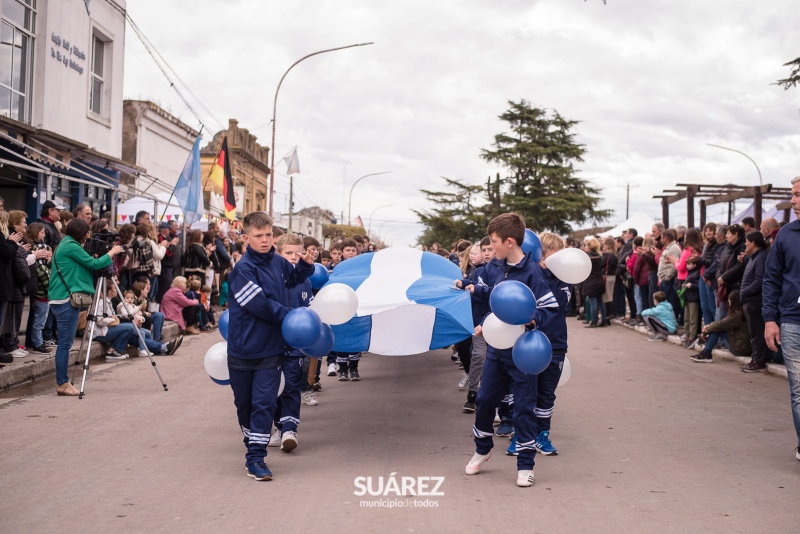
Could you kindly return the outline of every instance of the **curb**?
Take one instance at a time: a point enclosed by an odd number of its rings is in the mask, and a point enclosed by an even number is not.
[[[5,364],[4,368],[0,369],[0,392],[5,392],[15,387],[32,383],[55,373],[55,349],[48,354],[31,353],[25,358],[15,359],[15,363]],[[79,358],[82,362],[85,357],[85,351],[79,355],[81,339],[76,339],[70,352],[69,361],[69,370],[73,367]],[[177,337],[179,330],[178,324],[171,322],[165,322],[162,331],[162,338],[171,339]],[[94,361],[102,358],[105,352],[101,343],[93,341],[90,353],[90,361]],[[139,350],[131,345],[126,352],[131,355],[135,355]]]
[[[751,361],[751,357],[742,357],[736,356],[726,349],[713,349],[712,356],[718,359],[731,361],[745,365]],[[785,366],[774,363],[768,363],[764,373],[788,379],[788,374]],[[644,326],[632,326],[625,324],[621,319],[611,319],[612,323],[637,332],[643,335],[649,335],[651,332]],[[682,342],[677,334],[667,336],[667,342],[677,345],[682,347]],[[699,353],[701,349],[688,349]]]

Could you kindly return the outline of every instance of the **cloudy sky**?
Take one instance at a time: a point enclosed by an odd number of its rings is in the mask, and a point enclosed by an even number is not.
[[[297,145],[302,171],[295,181],[296,207],[322,205],[347,219],[350,187],[361,175],[388,171],[392,174],[366,178],[353,189],[352,216],[361,215],[366,225],[373,211],[372,228],[396,246],[414,244],[421,229],[412,210],[429,208],[419,188],[440,189],[440,175],[477,184],[502,169],[486,164],[478,156],[506,126],[497,118],[507,107],[507,101],[524,99],[580,122],[576,134],[587,150],[580,174],[603,191],[602,207],[615,210],[610,224],[625,220],[625,183],[631,183],[631,212],[640,209],[660,217],[660,203],[651,197],[679,183],[758,185],[757,169],[744,156],[705,145],[710,142],[743,151],[757,162],[765,182],[785,187],[798,172],[800,89],[785,91],[771,83],[789,73],[782,64],[800,55],[796,4],[788,0],[705,2],[693,0],[570,0],[444,1],[400,0],[393,3],[349,0],[301,2],[243,0],[128,0],[128,13],[208,111],[198,110],[208,131],[220,131],[231,117],[257,135],[262,146],[270,145],[273,94],[282,75],[295,60],[319,50],[370,41],[373,45],[318,55],[299,64],[285,79],[278,99],[276,153],[279,159]],[[169,86],[132,31],[126,37],[125,97],[152,100],[195,127],[200,124]],[[279,167],[274,210],[285,210],[289,186]],[[685,203],[673,205],[672,224],[685,217]],[[721,207],[708,214],[722,221]]]

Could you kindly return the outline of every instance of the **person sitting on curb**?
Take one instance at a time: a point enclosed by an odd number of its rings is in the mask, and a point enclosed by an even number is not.
[[[666,294],[662,291],[657,291],[653,296],[655,306],[643,311],[642,314],[645,324],[654,334],[648,337],[648,341],[662,341],[666,340],[666,335],[677,333],[677,320],[672,305],[666,301]]]
[[[713,363],[712,351],[720,340],[726,348],[736,356],[749,356],[751,352],[750,334],[739,295],[739,291],[733,291],[728,297],[728,316],[720,320],[705,326],[702,332],[706,338],[703,350],[698,354],[692,357],[693,361],[700,363]]]
[[[162,299],[161,310],[165,318],[178,324],[184,334],[199,334],[200,332],[195,326],[199,320],[198,311],[199,301],[195,299],[190,299],[184,294],[187,289],[187,278],[178,276],[173,279],[172,287],[167,291]]]

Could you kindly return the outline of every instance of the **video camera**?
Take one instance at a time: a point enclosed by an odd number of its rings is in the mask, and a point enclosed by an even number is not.
[[[123,247],[124,251],[128,247],[121,243],[118,234],[107,230],[102,231],[94,234],[85,242],[84,247],[87,253],[94,257],[99,257],[109,252],[113,247],[118,245]]]

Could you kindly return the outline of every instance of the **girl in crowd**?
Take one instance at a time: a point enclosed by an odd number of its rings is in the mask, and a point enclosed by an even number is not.
[[[26,346],[36,353],[49,353],[49,348],[44,345],[42,333],[49,311],[47,296],[50,282],[52,251],[48,245],[44,244],[45,229],[43,224],[36,222],[28,226],[26,234],[27,243],[31,245],[31,250],[36,257],[36,261],[31,267],[31,274],[36,277],[37,283],[35,292],[29,295],[30,299],[30,305],[26,330]]]
[[[714,262],[714,258],[718,243],[715,237],[717,228],[716,224],[712,222],[705,225],[703,229],[703,238],[705,242],[701,257],[697,260],[701,267],[701,283],[699,287],[701,310],[701,314],[704,324],[711,324],[714,320],[716,312],[716,296],[710,282],[706,282],[705,273]]]
[[[603,251],[602,256],[605,285],[605,290],[602,298],[603,308],[605,312],[605,317],[610,317],[613,311],[612,307],[613,303],[613,292],[615,281],[615,275],[618,264],[617,253],[617,242],[611,237],[606,237],[603,241]],[[602,324],[606,326],[610,324],[610,319],[606,319]]]
[[[139,280],[134,283],[132,288],[135,296],[134,303],[143,315],[144,321],[141,327],[151,332],[154,340],[158,341],[162,341],[162,330],[165,317],[163,313],[159,312],[152,312],[148,311],[149,303],[149,296],[152,292],[149,280]]]

